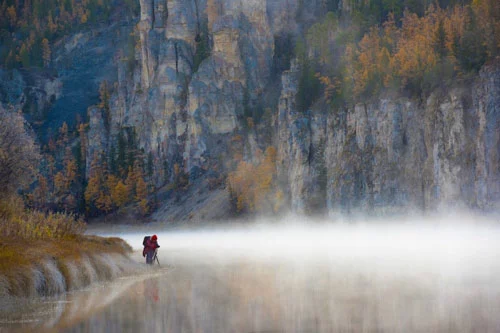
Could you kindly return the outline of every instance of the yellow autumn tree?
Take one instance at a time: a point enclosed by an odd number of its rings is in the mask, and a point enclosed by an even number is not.
[[[112,211],[113,207],[113,203],[111,197],[108,193],[103,190],[101,190],[95,202],[96,207],[101,211],[102,211],[107,214]]]
[[[69,139],[69,133],[68,126],[66,122],[63,122],[62,126],[59,129],[59,137],[57,143],[58,145],[62,147],[66,147],[68,143]]]
[[[320,81],[323,86],[325,99],[329,102],[331,102],[331,99],[336,95],[340,93],[341,89],[341,81],[336,77],[331,77],[326,75],[322,75],[318,72],[316,75]]]
[[[384,87],[388,86],[392,78],[391,61],[391,57],[389,49],[384,39],[384,32],[375,27],[370,29],[369,33],[365,34],[359,43],[356,58],[356,65],[354,69],[353,76],[354,85],[353,86],[353,92],[356,97],[364,95],[372,95],[377,93]]]
[[[139,210],[141,214],[145,215],[149,213],[150,205],[148,198],[149,192],[148,185],[145,179],[144,172],[141,165],[139,161],[135,161],[133,168],[129,167],[126,178],[125,183],[115,185],[115,190],[123,194],[120,194],[127,198],[127,202],[132,201],[128,198],[133,198],[133,201],[138,204]],[[177,173],[179,170],[177,167]],[[118,193],[114,194],[118,196]]]
[[[99,158],[97,153],[93,156],[92,160],[89,173],[89,177],[86,189],[85,190],[84,197],[85,199],[87,212],[91,212],[93,207],[97,208],[96,202],[100,196],[101,189],[103,181],[102,177],[103,169],[100,164]]]
[[[56,195],[60,195],[65,192],[65,185],[66,183],[65,178],[63,172],[59,171],[54,177],[54,185],[55,193]]]
[[[118,208],[120,208],[124,206],[128,201],[129,200],[127,188],[125,184],[124,184],[122,180],[118,180],[115,185],[111,188],[111,198],[114,206]]]
[[[442,19],[444,23],[444,29],[446,33],[446,48],[449,54],[453,57],[452,61],[456,61],[454,53],[455,51],[455,45],[456,41],[460,40],[464,34],[467,22],[467,15],[466,8],[462,6],[456,6],[450,11],[449,15],[443,15]]]
[[[82,12],[80,19],[80,22],[83,24],[87,23],[88,19],[88,14],[86,12]]]
[[[255,205],[255,196],[254,182],[255,166],[248,162],[243,161],[238,164],[235,177],[233,179],[233,186],[237,191],[237,211],[242,211],[245,209],[251,212],[254,211]]]
[[[457,6],[447,10],[431,5],[423,17],[405,10],[402,20],[402,27],[398,28],[392,15],[389,15],[388,20],[380,27],[372,27],[357,44],[352,43],[346,46],[342,62],[344,66],[342,87],[344,95],[352,95],[355,102],[371,96],[375,96],[384,88],[408,89],[415,93],[422,93],[447,78],[449,79],[460,72],[460,63],[457,59],[457,51],[460,55],[462,60],[468,61],[476,55],[477,51],[475,46],[481,45],[479,34],[474,34],[474,44],[467,46],[471,39],[464,41],[464,35],[467,25],[471,25],[471,17],[467,6]],[[336,84],[321,76],[321,81],[325,87],[326,93],[328,87],[332,91]],[[472,63],[469,67],[474,67],[476,63]],[[476,60],[480,63],[476,67],[481,66],[480,60]]]
[[[150,209],[150,205],[148,200],[147,199],[143,199],[138,202],[138,204],[139,208],[142,215],[146,215],[149,213]]]
[[[85,197],[87,211],[90,212],[92,205],[94,205],[96,201],[99,196],[100,184],[100,180],[98,176],[94,174],[90,176],[84,195],[84,199]]]
[[[77,173],[77,166],[75,161],[72,157],[71,159],[65,161],[65,184],[64,184],[66,191],[68,191],[73,183],[76,181]]]
[[[63,169],[57,173],[54,177],[54,191],[57,197],[55,202],[63,203],[70,194],[71,196],[71,188],[74,183],[76,183],[77,173],[77,167],[70,148],[68,147],[66,150],[63,162]],[[72,206],[66,202],[65,205],[66,208],[77,208]]]
[[[403,86],[411,85],[419,88],[423,74],[431,70],[437,64],[438,58],[433,46],[434,42],[433,38],[435,35],[436,17],[432,11],[425,16],[420,18],[415,14],[405,11],[402,21],[401,37],[398,42],[397,51],[394,57],[395,68],[394,69],[396,74],[400,79]]]
[[[274,147],[267,148],[261,161],[255,165],[252,163],[244,161],[240,161],[237,166],[235,171],[230,173],[228,177],[228,183],[232,198],[237,212],[247,211],[250,212],[259,212],[265,210],[273,210],[273,182],[275,174],[276,150]]]

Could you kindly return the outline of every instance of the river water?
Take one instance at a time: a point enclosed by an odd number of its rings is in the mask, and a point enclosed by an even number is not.
[[[19,301],[17,309],[0,321],[0,332],[173,332],[268,332],[500,332],[500,228],[491,225],[363,226],[316,226],[254,227],[197,231],[158,232],[160,250],[159,255],[160,266],[146,267],[142,274],[127,277],[55,298]],[[95,230],[101,234],[122,236],[137,249],[133,256],[138,262],[143,260],[139,250],[145,232],[132,230],[128,227],[117,230]]]

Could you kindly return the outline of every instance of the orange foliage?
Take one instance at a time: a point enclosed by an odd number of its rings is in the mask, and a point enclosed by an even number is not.
[[[65,121],[59,129],[59,138],[57,143],[58,145],[63,147],[67,145],[68,143],[69,138],[68,135],[68,126],[66,122]]]
[[[67,148],[63,161],[63,168],[53,176],[53,183],[54,187],[53,191],[55,203],[59,204],[63,204],[64,207],[71,210],[76,208],[76,200],[72,192],[73,185],[77,183],[78,172],[76,162],[74,159],[70,148]],[[39,186],[47,186],[46,178],[41,178],[39,182]],[[40,191],[35,191],[35,194],[39,195],[43,195],[44,189]],[[46,198],[41,200],[38,200],[39,204]],[[52,171],[49,175],[53,175]]]
[[[120,208],[125,204],[128,202],[128,193],[126,185],[124,184],[122,180],[118,180],[118,182],[111,189],[111,196],[113,204],[118,208]]]
[[[328,76],[323,76],[319,73],[316,74],[316,75],[320,81],[324,88],[324,93],[326,100],[330,101],[335,95],[340,93],[341,91],[341,82],[337,77],[331,78]]]
[[[85,198],[87,205],[87,211],[91,213],[92,209],[106,213],[109,213],[117,210],[132,202],[137,203],[140,214],[147,214],[149,211],[149,203],[148,199],[149,191],[143,170],[138,162],[134,163],[134,168],[129,168],[125,182],[119,177],[109,173],[105,164],[101,165],[95,156],[90,169],[90,175],[85,193]]]
[[[96,154],[92,161],[90,169],[90,173],[87,186],[84,195],[88,211],[90,211],[92,204],[93,206],[100,195],[100,191],[102,182],[102,169],[99,164]]]
[[[403,18],[402,35],[398,42],[398,52],[394,55],[395,67],[395,73],[401,78],[401,82],[405,85],[411,80],[419,77],[424,73],[432,69],[438,63],[438,56],[433,48],[434,42],[433,38],[438,25],[438,14],[431,9],[428,15],[420,18],[415,14],[406,12]]]
[[[265,152],[262,160],[256,165],[244,161],[240,161],[237,166],[235,171],[229,174],[228,179],[230,191],[235,203],[235,207],[238,212],[246,211],[251,212],[259,212],[268,209],[273,210],[272,201],[273,203],[273,182],[276,170],[276,149],[273,147],[268,147]]]
[[[140,214],[146,215],[149,211],[149,202],[148,198],[149,194],[149,190],[148,185],[145,179],[145,176],[142,168],[138,162],[136,162],[133,169],[129,167],[127,178],[125,182],[124,186],[126,190],[123,194],[124,196],[126,192],[127,199],[131,197],[134,198],[134,202],[138,203]],[[115,191],[123,191],[122,187],[118,182],[115,186]],[[174,166],[175,172],[180,173],[180,169],[177,164]]]
[[[376,93],[380,88],[388,86],[391,80],[392,66],[390,50],[393,43],[393,36],[384,34],[390,30],[390,25],[384,30],[377,28],[372,28],[369,33],[364,36],[358,45],[358,50],[356,56],[357,60],[354,68],[353,77],[354,82],[353,91],[356,96],[360,96],[364,93]]]
[[[70,187],[73,182],[75,182],[77,175],[77,168],[76,163],[73,158],[69,160],[65,161],[65,183],[64,185],[66,190],[69,190]]]
[[[56,193],[62,193],[66,191],[65,186],[66,183],[65,178],[62,172],[59,172],[55,175],[54,180],[54,185]]]
[[[422,88],[422,81],[425,75],[434,71],[442,59],[456,66],[454,70],[458,69],[454,51],[456,47],[456,42],[462,38],[467,24],[466,7],[456,6],[450,10],[430,6],[424,16],[420,17],[416,14],[405,11],[402,21],[402,27],[398,29],[391,15],[381,28],[374,27],[366,34],[357,45],[348,45],[345,50],[343,59],[345,64],[344,75],[344,82],[353,92],[354,100],[358,100],[364,96],[372,96],[378,93],[382,89],[393,85],[403,89],[409,85],[417,90]],[[330,90],[336,85],[321,77],[323,85]],[[479,2],[487,2],[491,0],[475,0]]]
[[[106,213],[108,213],[112,211],[113,207],[113,203],[111,199],[110,195],[103,190],[101,190],[95,202],[96,207],[100,210]]]
[[[454,42],[458,39],[464,34],[466,25],[466,20],[467,14],[465,8],[460,6],[455,6],[452,11],[448,15],[444,15],[444,26],[446,33],[446,47],[449,53],[452,54],[454,50]]]

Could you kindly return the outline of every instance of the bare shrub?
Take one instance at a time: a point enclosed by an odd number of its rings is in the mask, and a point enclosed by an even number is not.
[[[85,223],[74,216],[63,213],[47,213],[29,210],[25,210],[22,200],[16,196],[17,190],[31,183],[36,172],[40,158],[39,148],[35,143],[30,129],[22,114],[5,110],[0,105],[0,236],[17,237],[28,239],[46,239],[63,238],[83,233],[85,229]]]
[[[22,186],[29,185],[32,181],[37,169],[40,158],[39,149],[34,140],[28,125],[22,114],[8,111],[0,107],[0,199],[9,196]]]

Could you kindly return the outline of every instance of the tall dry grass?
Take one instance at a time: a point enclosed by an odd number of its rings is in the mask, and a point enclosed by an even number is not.
[[[18,197],[11,196],[0,200],[0,299],[4,296],[22,296],[26,297],[51,295],[87,286],[93,282],[105,280],[118,276],[131,261],[127,256],[132,249],[126,242],[118,238],[107,238],[84,235],[86,225],[82,219],[70,214],[46,212],[26,209],[22,200]]]
[[[17,197],[11,197],[0,202],[0,237],[4,237],[28,239],[37,239],[46,240],[67,238],[82,234],[86,230],[86,225],[82,219],[72,214],[45,212],[25,209],[22,200]]]
[[[134,262],[127,256],[131,249],[123,240],[116,238],[105,238],[94,236],[88,236],[80,235],[72,239],[48,240],[22,240],[0,237],[0,303],[3,296],[17,296],[28,297],[54,295],[65,291],[83,288],[95,282],[109,280],[127,272],[128,268],[134,268]]]

